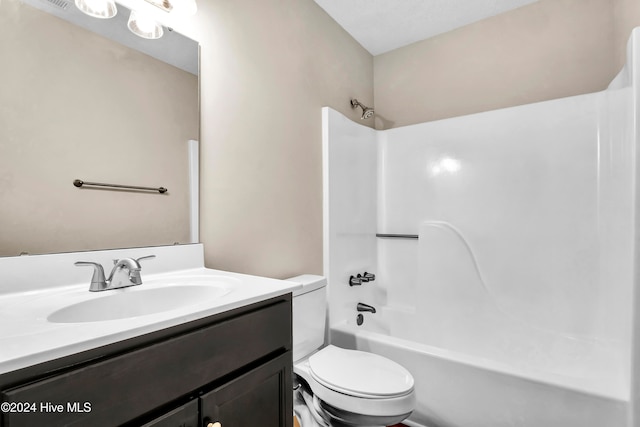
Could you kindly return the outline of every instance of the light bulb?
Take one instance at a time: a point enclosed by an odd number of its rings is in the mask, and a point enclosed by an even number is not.
[[[128,22],[128,28],[135,34],[141,37],[149,39],[157,39],[163,36],[163,28],[155,21],[144,15],[132,10]]]
[[[75,0],[75,4],[78,9],[84,13],[90,16],[103,19],[113,18],[117,13],[117,8],[114,0]]]

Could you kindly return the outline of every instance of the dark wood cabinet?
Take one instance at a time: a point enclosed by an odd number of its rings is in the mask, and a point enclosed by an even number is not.
[[[292,427],[291,295],[283,296],[135,339],[124,345],[120,343],[94,351],[0,376],[1,401],[13,404],[34,403],[34,412],[2,411],[2,427],[61,426],[90,426],[207,427],[208,422],[237,427]]]
[[[218,422],[223,426],[280,426],[293,427],[292,411],[288,411],[292,406],[291,374],[292,360],[289,352],[201,396],[200,401],[201,415],[205,427],[210,423]]]
[[[197,399],[193,399],[187,403],[142,425],[142,427],[196,427],[200,426],[199,403]]]

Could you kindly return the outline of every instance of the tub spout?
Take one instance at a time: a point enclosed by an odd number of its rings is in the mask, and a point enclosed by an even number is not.
[[[367,304],[362,303],[358,303],[357,306],[357,311],[360,312],[367,312],[376,313],[376,309],[374,307]]]

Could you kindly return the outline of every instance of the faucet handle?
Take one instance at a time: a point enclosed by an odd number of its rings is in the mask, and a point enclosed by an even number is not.
[[[146,259],[155,258],[155,255],[147,255],[149,256],[144,256],[137,259],[131,258],[113,259],[114,267],[127,268],[131,270],[139,270],[140,266],[139,261]]]
[[[137,262],[141,262],[139,261],[147,259],[152,259],[156,257],[155,255],[147,255],[149,256],[144,256],[137,259],[136,260]]]
[[[363,275],[363,277],[367,279],[367,281],[374,281],[376,276],[372,273],[369,273],[365,271]]]
[[[360,278],[354,277],[356,276],[351,275],[349,279],[349,285],[352,286],[360,286],[362,283],[362,279]]]
[[[95,262],[79,261],[74,263],[74,265],[79,266],[92,266],[94,269],[89,291],[100,291],[106,289],[107,285],[102,265]]]
[[[132,283],[136,285],[138,285],[142,284],[141,274],[140,272],[141,268],[139,262],[139,261],[147,259],[151,259],[157,257],[154,255],[147,255],[149,256],[144,256],[133,260],[137,266],[137,268],[130,270],[129,274],[129,278]]]

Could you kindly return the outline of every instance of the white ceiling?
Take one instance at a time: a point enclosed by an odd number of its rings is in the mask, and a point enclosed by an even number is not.
[[[315,0],[329,15],[374,56],[481,20],[537,1],[538,0]]]

